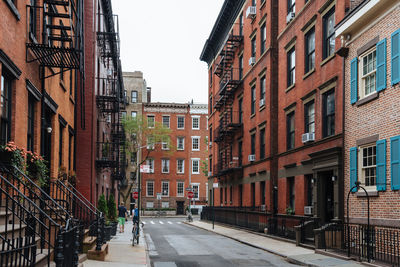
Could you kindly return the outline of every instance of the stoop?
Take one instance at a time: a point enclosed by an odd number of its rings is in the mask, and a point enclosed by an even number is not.
[[[108,243],[102,245],[101,250],[98,251],[94,248],[90,250],[88,250],[87,254],[87,258],[90,260],[104,261],[106,256],[108,253]]]

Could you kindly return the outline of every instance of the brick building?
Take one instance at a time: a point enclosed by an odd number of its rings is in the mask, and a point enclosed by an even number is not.
[[[369,195],[371,224],[381,226],[400,226],[399,222],[400,216],[398,208],[400,183],[399,160],[400,143],[399,130],[399,111],[400,65],[399,61],[400,41],[400,23],[398,15],[400,11],[400,2],[387,0],[378,2],[370,1],[363,1],[354,7],[343,20],[339,22],[336,28],[336,37],[343,43],[338,53],[344,57],[345,101],[345,127],[344,138],[345,142],[344,165],[345,176],[344,195],[346,201],[349,190],[354,186],[357,180],[365,188]],[[349,215],[349,223],[360,224],[366,224],[368,208],[366,195],[362,188],[354,188],[349,196]]]
[[[77,188],[85,197],[93,203],[97,203],[99,195],[104,194],[107,199],[110,194],[117,196],[118,183],[125,179],[125,159],[122,147],[124,135],[121,123],[121,113],[125,106],[123,81],[121,65],[119,58],[119,48],[118,17],[112,13],[111,0],[99,0],[85,4],[85,81],[84,88],[78,96],[77,106],[81,108],[77,110],[77,137],[76,156]]]
[[[166,127],[171,129],[170,138],[172,153],[165,149],[169,146],[162,144],[156,144],[157,148],[149,152],[146,148],[142,149],[142,155],[149,154],[146,164],[150,166],[150,173],[143,173],[141,190],[142,194],[142,209],[154,209],[165,208],[176,209],[176,214],[184,214],[185,210],[189,203],[186,188],[192,187],[194,192],[194,198],[191,204],[197,207],[206,204],[207,198],[207,176],[204,172],[208,149],[207,104],[148,103],[143,104],[143,105],[143,115],[150,124],[159,123]],[[157,194],[161,194],[161,200],[157,198]]]

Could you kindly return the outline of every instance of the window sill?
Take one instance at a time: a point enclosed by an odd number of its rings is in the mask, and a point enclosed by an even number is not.
[[[32,33],[33,32],[29,32],[29,37],[31,41],[35,44],[38,44],[38,42],[36,38]]]
[[[303,76],[303,80],[304,80],[314,73],[315,71],[315,66],[313,69],[308,72]]]
[[[335,58],[336,54],[335,53],[333,54],[322,61],[320,64],[321,67],[327,63],[334,58]]]
[[[65,93],[67,91],[64,81],[60,79],[60,86],[63,90]]]
[[[260,112],[266,108],[265,105],[265,104],[259,108],[259,112]]]
[[[261,10],[266,4],[266,0],[262,2],[259,9]]]
[[[379,96],[378,92],[374,92],[373,94],[368,95],[368,96],[361,99],[356,102],[355,105],[358,107],[362,105],[366,104],[378,98],[379,98]]]
[[[72,104],[75,105],[75,102],[72,96],[73,95],[69,95],[69,99]]]
[[[250,118],[250,119],[254,118],[256,114],[255,113],[251,115]]]
[[[379,196],[378,191],[374,190],[372,191],[368,191],[367,189],[368,196],[371,197],[377,197]],[[360,192],[356,192],[356,196],[359,197],[365,197],[367,196],[365,192],[363,191],[358,191]]]
[[[9,8],[18,21],[20,20],[20,12],[19,14],[17,7],[14,5],[15,4],[10,1],[12,0],[4,0],[7,4]]]
[[[285,93],[287,93],[295,87],[295,83],[294,83],[285,89]]]

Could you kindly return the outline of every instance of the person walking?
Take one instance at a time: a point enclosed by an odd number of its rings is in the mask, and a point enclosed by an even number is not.
[[[124,225],[126,220],[127,214],[127,209],[125,207],[123,202],[120,202],[120,206],[118,208],[118,222],[119,220],[120,233],[123,233],[124,231]]]

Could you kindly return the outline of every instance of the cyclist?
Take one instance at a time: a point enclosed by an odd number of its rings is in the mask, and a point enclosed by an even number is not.
[[[139,212],[137,208],[136,209],[135,204],[133,204],[132,214],[133,220],[133,224],[138,223],[139,226]]]
[[[123,233],[124,231],[124,226],[127,215],[127,209],[125,207],[123,202],[120,202],[120,206],[118,208],[118,217],[120,229],[120,233]]]

